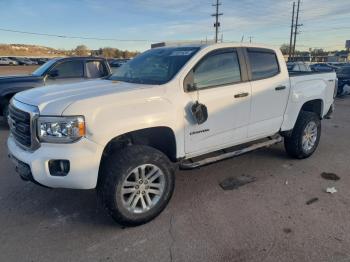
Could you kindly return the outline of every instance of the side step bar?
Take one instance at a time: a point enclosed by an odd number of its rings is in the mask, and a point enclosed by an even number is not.
[[[226,159],[238,156],[264,147],[268,147],[278,143],[282,142],[283,138],[279,136],[279,137],[263,142],[251,145],[245,148],[238,150],[230,152],[224,153],[220,155],[203,159],[196,162],[185,162],[185,161],[180,163],[180,169],[192,169],[207,165],[213,163]]]

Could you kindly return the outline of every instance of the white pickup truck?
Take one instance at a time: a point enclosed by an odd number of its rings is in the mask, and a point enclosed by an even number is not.
[[[8,120],[11,131],[8,141],[9,156],[15,163],[16,169],[22,178],[52,188],[96,189],[107,210],[116,221],[125,225],[138,225],[151,220],[165,208],[174,190],[174,173],[178,164],[181,168],[194,168],[279,142],[284,141],[286,151],[292,157],[300,159],[311,156],[319,144],[321,132],[321,120],[331,115],[336,89],[336,73],[318,73],[306,72],[289,75],[283,56],[279,50],[265,46],[223,43],[221,44],[155,48],[143,53],[124,65],[113,75],[105,79],[58,86],[46,86],[19,93],[11,101]]]

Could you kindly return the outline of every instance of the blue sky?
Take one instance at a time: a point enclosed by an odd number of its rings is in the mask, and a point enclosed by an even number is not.
[[[90,37],[132,40],[143,40],[131,42],[106,40],[102,41],[94,40],[73,39],[21,34],[0,31],[0,43],[12,43],[35,44],[57,48],[70,49],[80,44],[84,44],[93,49],[101,47],[116,47],[116,48],[142,51],[149,48],[151,43],[159,41],[200,40],[213,38],[214,30],[213,25],[214,21],[210,14],[215,10],[211,5],[214,0],[88,0],[0,0],[0,28],[42,33]],[[292,0],[222,0],[221,10],[224,14],[221,18],[221,31],[224,41],[240,41],[244,34],[247,41],[249,36],[253,36],[252,41],[258,43],[265,43],[278,46],[289,41]],[[304,24],[298,37],[297,48],[304,50],[310,48],[343,49],[345,40],[350,38],[350,0],[302,0],[300,19],[300,23]]]

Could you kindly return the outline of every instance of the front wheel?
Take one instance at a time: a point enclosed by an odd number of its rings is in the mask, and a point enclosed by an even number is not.
[[[304,111],[302,111],[299,116],[291,135],[292,136],[286,137],[285,136],[284,143],[286,151],[291,157],[299,159],[303,159],[308,157],[312,155],[315,151],[319,143],[320,138],[321,134],[321,122],[319,117],[316,113]]]
[[[105,159],[102,164],[99,181],[97,189],[98,193],[110,215],[120,224],[128,226],[134,226],[143,224],[151,220],[161,213],[171,198],[174,188],[174,170],[172,165],[168,158],[161,152],[153,148],[146,146],[130,146],[112,154]]]
[[[7,124],[9,113],[9,104],[5,104],[2,109],[4,120],[5,123]]]

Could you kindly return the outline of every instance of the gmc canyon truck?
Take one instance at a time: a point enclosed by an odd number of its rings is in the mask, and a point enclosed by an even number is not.
[[[118,222],[125,225],[139,225],[153,219],[165,208],[173,193],[175,181],[174,173],[177,167],[186,169],[195,168],[269,145],[284,141],[286,151],[291,157],[302,159],[311,156],[317,148],[321,133],[321,119],[329,117],[333,110],[333,103],[336,92],[336,76],[334,72],[325,73],[305,72],[289,74],[282,54],[279,50],[265,46],[221,43],[221,44],[155,48],[145,52],[123,66],[113,75],[106,79],[58,86],[52,85],[18,93],[11,101],[8,120],[11,130],[8,140],[9,155],[15,164],[17,172],[24,179],[51,188],[95,189],[110,215]]]
[[[98,57],[67,57],[63,58],[55,58],[50,60],[40,67],[35,70],[32,74],[28,75],[0,76],[0,114],[6,118],[8,115],[8,107],[10,99],[18,92],[45,85],[73,83],[90,79],[101,78],[111,74],[111,70],[106,59]]]

